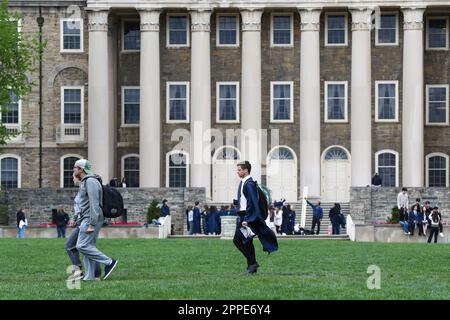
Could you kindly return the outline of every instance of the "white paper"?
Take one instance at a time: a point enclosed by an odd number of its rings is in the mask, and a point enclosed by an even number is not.
[[[255,236],[255,235],[252,230],[248,227],[241,227],[240,230],[241,232],[244,236],[246,238]]]

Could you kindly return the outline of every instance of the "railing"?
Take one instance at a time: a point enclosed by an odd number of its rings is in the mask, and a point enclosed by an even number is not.
[[[6,129],[7,133],[12,134],[16,134],[20,132],[20,125],[16,124],[4,124]],[[23,140],[22,134],[19,134],[15,136],[8,139],[7,142],[10,143],[18,142],[22,142]]]
[[[77,142],[83,142],[84,140],[84,126],[81,124],[61,124],[57,126],[56,130],[56,139],[58,143]]]
[[[171,215],[166,215],[168,216],[162,217],[159,220],[161,224],[159,227],[159,239],[164,239],[168,237],[169,234],[170,236],[171,230]]]
[[[346,230],[347,234],[349,237],[351,241],[355,241],[356,237],[355,232],[355,224],[352,219],[350,215],[350,214],[347,215],[346,224]]]

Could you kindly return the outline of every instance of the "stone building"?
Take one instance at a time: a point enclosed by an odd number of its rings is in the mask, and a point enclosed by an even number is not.
[[[303,187],[307,186],[309,195],[327,202],[350,202],[350,187],[370,186],[373,173],[379,171],[385,187],[449,187],[450,128],[449,123],[449,94],[450,72],[449,37],[450,2],[437,0],[415,1],[327,1],[260,0],[248,1],[202,0],[88,1],[29,1],[10,0],[10,9],[22,12],[21,32],[31,34],[38,32],[39,5],[44,18],[43,35],[48,42],[43,57],[42,187],[46,188],[71,187],[71,168],[76,158],[87,157],[104,180],[126,177],[128,187],[204,187],[208,198],[215,202],[229,202],[234,197],[237,184],[235,165],[239,159],[252,159],[254,176],[272,189],[274,198],[283,197],[294,203],[302,197]],[[37,188],[39,184],[39,89],[36,85],[29,96],[19,98],[4,123],[13,130],[29,122],[29,132],[13,140],[1,151],[1,188]],[[248,137],[249,144],[242,143],[244,137],[237,135],[215,147],[201,143],[220,132],[225,138],[230,128],[265,134]],[[30,78],[38,80],[39,74],[34,72]],[[187,141],[184,136],[188,131],[191,139]]]

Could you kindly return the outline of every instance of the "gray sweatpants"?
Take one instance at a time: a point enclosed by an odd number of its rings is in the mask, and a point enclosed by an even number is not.
[[[79,228],[80,229],[76,246],[77,250],[84,255],[84,263],[86,270],[84,280],[95,280],[95,274],[96,262],[106,265],[110,265],[112,263],[112,259],[107,256],[100,251],[96,247],[96,241],[104,220],[103,216],[100,216],[95,227],[95,231],[91,233],[85,233],[89,226],[89,219],[83,220]]]
[[[79,230],[79,226],[77,226],[72,229],[72,232],[68,238],[66,242],[66,244],[65,248],[72,263],[72,265],[79,267],[81,270],[82,266],[81,261],[80,262],[79,252],[76,247],[77,242],[80,229]],[[100,277],[101,275],[101,264],[97,262],[96,261],[95,268],[95,277]]]

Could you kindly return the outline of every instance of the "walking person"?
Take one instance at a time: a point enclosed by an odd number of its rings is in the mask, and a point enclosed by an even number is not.
[[[70,219],[67,213],[65,212],[64,211],[63,207],[60,207],[57,212],[55,216],[55,222],[57,230],[57,238],[66,238],[66,228],[68,223]]]
[[[430,234],[427,242],[430,243],[432,239],[433,235],[434,237],[434,243],[437,243],[437,240],[438,234],[440,230],[439,226],[441,222],[441,217],[438,211],[438,207],[434,207],[432,212],[429,217],[431,222],[430,227]]]
[[[18,233],[16,237],[17,238],[25,238],[25,231],[28,224],[28,222],[26,218],[24,211],[23,213],[23,208],[20,208],[16,214],[17,222]]]
[[[238,187],[237,198],[238,214],[239,216],[233,241],[235,245],[241,252],[247,260],[247,274],[256,274],[259,265],[256,259],[255,249],[253,243],[253,238],[256,234],[263,247],[263,251],[270,253],[278,250],[278,245],[276,236],[272,230],[266,225],[264,217],[259,206],[257,186],[250,175],[251,171],[251,165],[248,161],[244,161],[237,164],[237,173],[241,180]]]
[[[332,234],[335,235],[339,235],[340,233],[341,219],[340,214],[341,216],[341,208],[339,203],[335,203],[334,205],[335,206],[330,209],[329,216],[332,226]]]
[[[104,275],[103,279],[107,279],[117,265],[117,260],[110,258],[97,249],[96,242],[99,233],[104,221],[104,217],[101,207],[103,203],[103,191],[101,183],[101,179],[98,175],[94,175],[89,161],[85,159],[81,159],[75,162],[73,170],[75,176],[81,180],[79,189],[80,197],[80,229],[76,247],[78,251],[84,255],[84,264],[86,269],[86,273],[83,280],[87,281],[91,280],[95,280],[95,264],[98,262],[105,265]]]
[[[320,227],[321,221],[323,217],[323,210],[321,206],[321,201],[319,200],[317,200],[315,205],[313,204],[305,198],[306,201],[309,206],[311,206],[311,207],[313,211],[313,219],[312,223],[311,234],[314,234],[314,232],[316,224],[317,224],[317,230],[316,234],[319,235],[320,231]]]
[[[72,272],[68,279],[69,280],[80,280],[84,278],[83,267],[80,259],[79,252],[76,247],[77,242],[80,229],[81,220],[80,219],[81,208],[80,207],[80,189],[77,193],[74,200],[74,213],[73,220],[69,221],[69,227],[73,228],[71,233],[67,240],[65,245],[65,249],[72,263]],[[101,265],[98,261],[95,264],[95,279],[100,281],[101,273]],[[79,179],[73,175],[73,179],[74,185],[79,187],[80,183]]]

